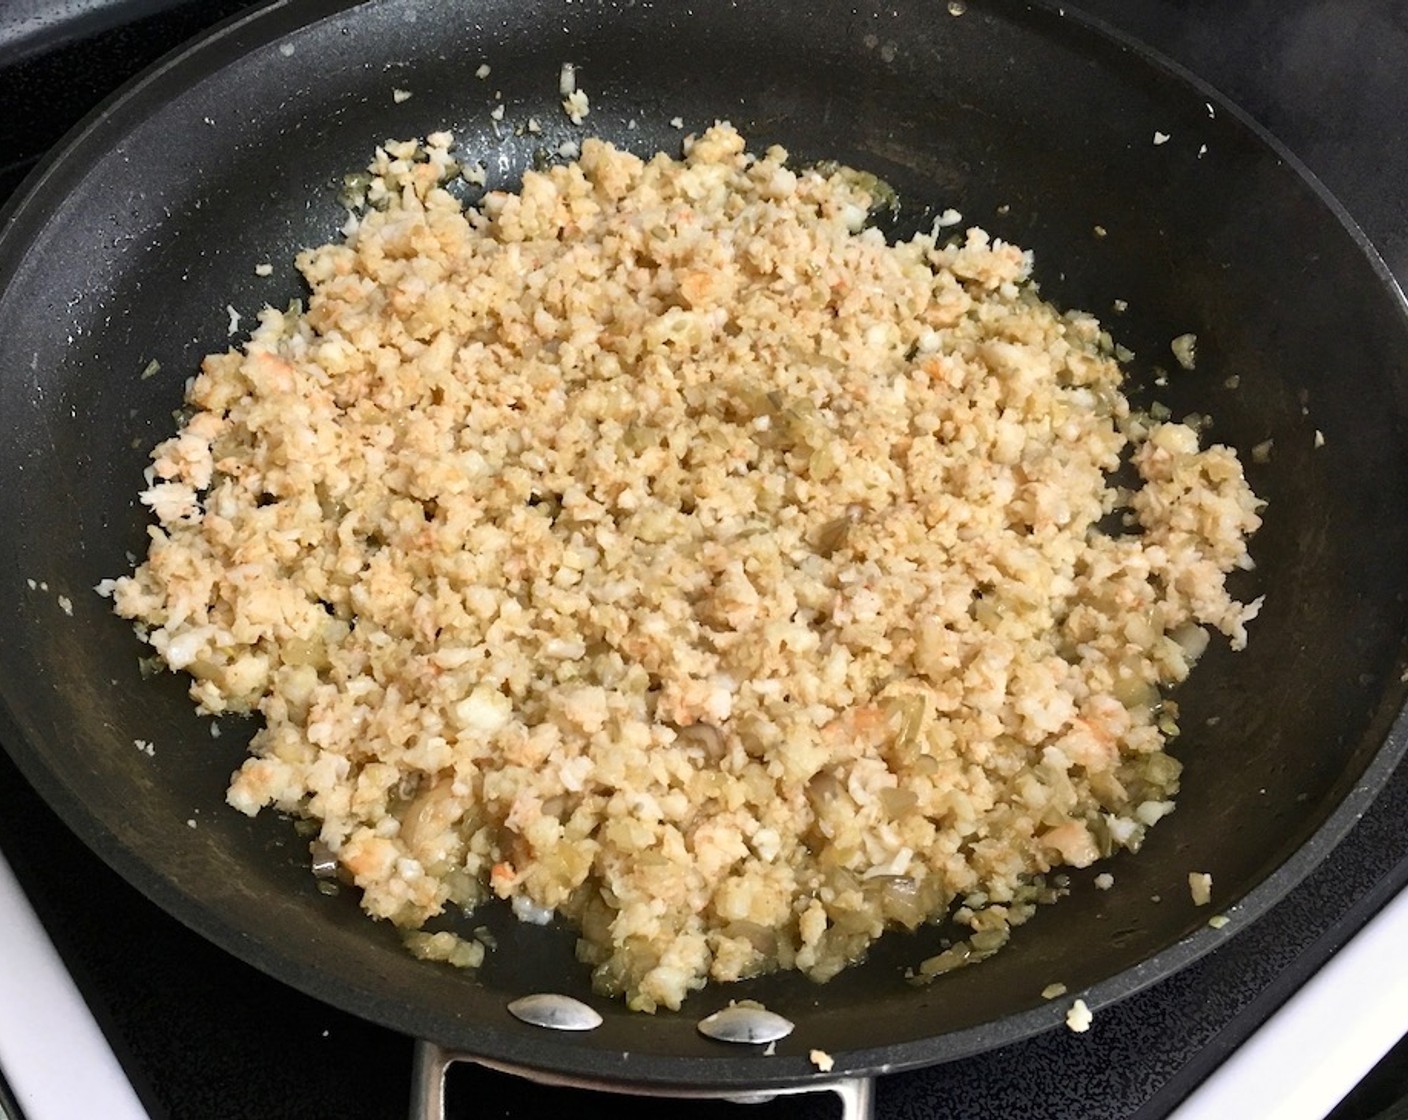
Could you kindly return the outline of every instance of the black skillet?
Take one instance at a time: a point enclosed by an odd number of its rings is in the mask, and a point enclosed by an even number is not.
[[[30,780],[97,852],[159,903],[213,941],[294,986],[390,1027],[488,1057],[569,1075],[654,1086],[777,1088],[817,1076],[806,1052],[823,1048],[846,1075],[933,1063],[999,1045],[1060,1023],[1067,1005],[1039,994],[1058,980],[1097,1010],[1186,964],[1255,918],[1310,870],[1356,818],[1408,743],[1401,723],[1408,556],[1408,319],[1398,289],[1342,213],[1285,153],[1187,75],[1057,7],[996,0],[811,5],[791,2],[349,3],[301,0],[235,20],[158,66],[91,116],[15,198],[0,234],[0,580],[0,735]],[[902,971],[933,951],[939,931],[887,938],[866,962],[821,988],[792,975],[703,991],[681,1013],[641,1017],[591,995],[567,929],[526,927],[489,912],[500,946],[476,979],[409,958],[391,929],[363,918],[351,897],[320,894],[292,825],[268,813],[252,822],[223,807],[223,789],[251,727],[232,720],[214,740],[173,675],[142,679],[137,640],[90,590],[144,548],[144,516],[134,499],[150,445],[170,432],[183,385],[203,353],[229,345],[227,304],[244,315],[299,294],[292,252],[336,235],[341,176],[362,167],[376,141],[448,127],[502,186],[575,131],[557,108],[560,63],[573,60],[594,106],[585,129],[642,152],[677,148],[682,132],[728,117],[758,146],[781,141],[801,160],[836,158],[884,176],[903,197],[898,231],[922,227],[945,208],[1036,251],[1042,291],[1059,304],[1093,309],[1134,352],[1138,399],[1214,414],[1213,436],[1243,451],[1271,440],[1270,460],[1248,467],[1254,487],[1270,504],[1241,593],[1267,597],[1245,654],[1215,646],[1181,694],[1185,771],[1181,804],[1138,854],[1073,876],[1073,895],[1032,920],[995,959],[913,990]],[[798,1024],[772,1058],[701,1039],[695,1020],[740,997],[757,997]],[[580,995],[604,1012],[599,1031],[568,1037],[521,1025],[504,1011],[512,996],[542,989]],[[1187,897],[1187,872],[1208,871],[1228,928],[1214,932]],[[1173,373],[1168,341],[1189,330],[1200,337],[1197,371]],[[513,132],[530,114],[545,124],[539,137]],[[1115,874],[1114,890],[1092,889],[1099,870]],[[502,91],[503,124],[488,116]]]

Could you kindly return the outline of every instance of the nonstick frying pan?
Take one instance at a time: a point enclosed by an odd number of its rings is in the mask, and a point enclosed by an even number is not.
[[[215,942],[292,985],[393,1028],[492,1059],[565,1075],[642,1086],[761,1090],[816,1078],[808,1050],[830,1051],[838,1074],[870,1073],[956,1058],[1059,1024],[1068,1005],[1039,995],[1057,980],[1096,1009],[1171,973],[1252,920],[1301,878],[1343,834],[1402,755],[1408,537],[1408,318],[1398,289],[1342,213],[1292,160],[1218,97],[1169,65],[1061,8],[997,0],[871,4],[595,2],[369,3],[299,0],[240,18],[165,61],[91,116],[17,195],[0,234],[0,544],[3,740],[31,781],[94,849],[156,901]],[[644,1017],[591,995],[568,929],[524,926],[490,907],[473,920],[491,926],[500,944],[477,977],[411,959],[391,928],[365,919],[350,896],[320,894],[294,828],[270,813],[251,821],[223,807],[223,789],[253,727],[228,720],[215,740],[174,676],[142,677],[137,640],[90,589],[144,549],[144,513],[134,500],[149,447],[171,431],[183,384],[203,354],[230,345],[228,306],[245,315],[300,294],[292,253],[336,235],[342,176],[363,166],[376,142],[448,127],[502,186],[565,139],[593,132],[640,152],[676,148],[685,130],[727,117],[758,147],[781,141],[801,160],[835,157],[888,179],[903,199],[895,233],[925,227],[945,208],[1035,251],[1043,293],[1060,305],[1093,309],[1135,354],[1136,399],[1214,415],[1213,437],[1243,451],[1270,441],[1270,458],[1247,469],[1268,510],[1240,594],[1267,598],[1244,654],[1215,645],[1179,697],[1185,770],[1179,811],[1152,831],[1142,853],[1072,875],[1072,896],[1040,913],[993,959],[915,990],[902,971],[933,952],[943,930],[887,937],[866,962],[821,988],[791,974],[705,990],[679,1013]],[[694,1029],[700,1016],[748,996],[797,1022],[774,1056],[706,1041]],[[504,1008],[515,995],[545,990],[579,996],[603,1011],[599,1030],[566,1037],[517,1023]],[[581,132],[559,112],[557,78],[562,61],[574,61],[593,110]],[[1221,932],[1187,898],[1188,872],[1211,872]],[[1168,340],[1190,330],[1199,336],[1198,370],[1177,371]],[[514,132],[531,114],[545,125],[538,137]],[[1114,890],[1092,889],[1100,870],[1115,874]]]

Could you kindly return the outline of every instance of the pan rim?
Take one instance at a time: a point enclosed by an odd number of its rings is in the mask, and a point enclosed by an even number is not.
[[[0,288],[25,256],[23,250],[56,214],[63,196],[47,200],[45,187],[75,163],[107,127],[131,128],[147,116],[139,102],[162,80],[205,77],[202,61],[225,50],[237,50],[223,64],[254,48],[231,41],[254,32],[256,45],[363,5],[365,0],[317,0],[312,4],[275,0],[226,20],[158,60],[95,107],[37,165],[0,212]],[[353,1013],[416,1034],[415,1011],[375,993],[348,992],[345,982],[269,953],[198,898],[181,889],[120,842],[94,813],[46,768],[32,736],[20,733],[10,680],[0,679],[0,727],[6,748],[22,772],[73,831],[122,877],[204,938],[292,986]],[[536,1049],[532,1067],[609,1078],[620,1084],[775,1087],[795,1084],[819,1076],[803,1059],[752,1059],[730,1055],[708,1059],[650,1057],[653,1068],[603,1059],[601,1051],[580,1049],[548,1037]],[[1348,211],[1302,162],[1249,115],[1193,73],[1100,20],[1050,0],[1036,0],[1025,7],[1078,24],[1205,96],[1287,165],[1350,236],[1405,317],[1408,312],[1402,286]],[[1265,913],[1311,872],[1348,833],[1408,752],[1408,713],[1400,711],[1357,782],[1307,840],[1234,906],[1238,929]],[[1094,1010],[1112,1004],[1182,969],[1222,943],[1228,934],[1203,928],[1130,968],[1079,993]],[[1065,1008],[1047,1006],[943,1036],[943,1058],[958,1058],[1016,1041],[1060,1024]],[[933,1042],[920,1041],[836,1053],[834,1076],[893,1072],[934,1063]],[[484,1023],[483,1056],[516,1060],[525,1051],[520,1038]],[[371,997],[362,1003],[336,998],[361,994]]]

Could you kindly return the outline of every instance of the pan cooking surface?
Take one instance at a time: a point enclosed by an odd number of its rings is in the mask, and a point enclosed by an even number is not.
[[[800,6],[482,5],[275,5],[172,59],[90,121],[21,199],[0,242],[4,518],[23,529],[2,542],[5,739],[30,778],[90,844],[160,903],[222,945],[296,986],[394,1027],[493,1056],[571,1072],[658,1083],[779,1084],[812,1075],[807,1050],[828,1049],[845,1072],[931,1062],[989,1047],[1059,1023],[1065,1010],[1038,996],[1055,979],[1096,1007],[1162,976],[1218,942],[1187,898],[1186,873],[1207,870],[1235,928],[1278,898],[1331,845],[1403,751],[1390,726],[1401,702],[1405,524],[1403,375],[1408,339],[1399,295],[1319,193],[1225,106],[1141,54],[1053,11],[975,2],[961,18],[920,2],[799,20]],[[343,218],[336,193],[378,141],[449,127],[467,153],[490,156],[491,185],[511,185],[537,150],[580,135],[557,108],[560,63],[574,61],[593,105],[585,130],[644,154],[714,120],[730,118],[757,148],[780,141],[799,159],[836,158],[879,174],[900,189],[903,233],[948,207],[1035,252],[1044,296],[1065,307],[1130,306],[1117,329],[1150,384],[1175,334],[1199,334],[1199,371],[1158,391],[1176,412],[1211,411],[1214,437],[1243,450],[1272,439],[1272,459],[1248,475],[1269,504],[1245,590],[1268,598],[1244,655],[1210,652],[1181,701],[1185,774],[1180,806],[1135,859],[1112,861],[1116,889],[1099,893],[1078,873],[1072,897],[1041,913],[994,959],[916,992],[901,977],[924,949],[902,935],[824,988],[792,976],[706,990],[679,1015],[644,1019],[591,996],[568,929],[526,927],[489,913],[501,947],[477,980],[409,959],[392,930],[362,918],[351,898],[319,895],[292,827],[268,814],[251,822],[223,808],[223,789],[251,728],[231,721],[214,741],[172,675],[141,679],[138,642],[89,589],[144,548],[139,476],[201,354],[229,345],[227,304],[243,316],[301,294],[290,264],[295,249],[331,239]],[[774,1058],[725,1051],[695,1033],[695,1019],[738,997],[758,998],[799,1025]],[[513,996],[546,988],[589,999],[607,1018],[601,1030],[564,1041],[515,1022],[503,1008]],[[545,124],[542,138],[512,133],[530,114]],[[503,125],[488,115],[502,91]]]

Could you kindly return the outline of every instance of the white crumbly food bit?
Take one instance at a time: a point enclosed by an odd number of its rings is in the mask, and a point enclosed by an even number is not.
[[[1209,918],[1207,923],[1210,928],[1217,930],[1224,928],[1229,924],[1230,920],[1226,915],[1219,914]]]
[[[590,112],[589,96],[583,90],[575,90],[562,100],[562,108],[574,125],[581,125]]]
[[[1188,883],[1192,900],[1195,906],[1201,906],[1209,904],[1211,900],[1212,878],[1211,874],[1206,873],[1190,872],[1188,876]]]
[[[133,574],[101,585],[170,667],[186,671],[202,713],[256,712],[263,718],[228,800],[249,815],[269,807],[311,818],[370,913],[412,931],[436,915],[501,896],[520,913],[574,922],[596,987],[642,1010],[678,1006],[692,989],[786,967],[823,981],[863,955],[887,927],[913,928],[959,904],[976,956],[1000,944],[1044,874],[1140,845],[1179,787],[1161,690],[1184,679],[1215,628],[1240,648],[1254,607],[1231,599],[1224,578],[1245,567],[1259,507],[1230,448],[1201,445],[1193,427],[1132,416],[1097,321],[1044,304],[1029,283],[1030,255],[975,228],[950,246],[923,235],[895,246],[851,221],[874,201],[855,173],[790,167],[781,148],[754,155],[725,124],[694,138],[684,159],[641,158],[587,138],[577,162],[526,173],[519,192],[491,191],[470,211],[441,186],[458,171],[446,136],[382,147],[345,240],[299,253],[307,309],[267,310],[244,347],[207,357],[188,389],[189,420],[155,450],[144,500],[156,516],[146,557]],[[463,964],[476,952],[440,939],[414,942],[422,954]],[[1110,537],[1096,525],[1120,510],[1135,530]],[[1118,489],[1110,476],[1124,461],[1139,484]]]
[[[540,906],[524,895],[515,895],[512,899],[512,908],[515,915],[519,920],[529,924],[546,925],[550,923],[554,915],[553,910]]]
[[[1077,1033],[1084,1033],[1088,1031],[1093,1021],[1093,1014],[1082,999],[1076,999],[1066,1014],[1066,1023],[1069,1029]]]
[[[829,1072],[834,1068],[834,1059],[828,1052],[818,1049],[813,1049],[809,1051],[809,1061],[820,1071],[824,1073]]]
[[[271,263],[265,262],[256,265],[254,269],[255,275],[262,277],[270,276],[274,270]]]
[[[486,63],[479,65],[475,71],[475,77],[481,80],[487,79],[491,72],[491,67]]]
[[[588,95],[578,88],[576,82],[576,69],[573,63],[568,62],[562,64],[559,81],[559,92],[562,98],[562,108],[574,125],[580,125],[590,112]]]
[[[1167,143],[1171,139],[1171,135],[1159,131],[1155,131],[1153,139],[1154,146],[1160,146]]]
[[[1106,891],[1112,888],[1114,884],[1114,877],[1110,873],[1106,872],[1098,875],[1094,878],[1094,885],[1099,890]]]
[[[401,104],[410,99],[413,95],[411,91],[401,88],[397,88],[392,91],[393,102],[397,104]]]
[[[684,129],[684,121],[682,117],[677,116],[672,118],[669,121],[670,126],[676,129]]]
[[[71,599],[67,596],[61,594],[57,596],[57,604],[64,614],[70,617],[73,617],[73,605]]]
[[[1191,371],[1195,369],[1197,336],[1192,333],[1184,333],[1174,338],[1171,343],[1170,348],[1177,362],[1183,369]]]
[[[1317,428],[1314,433],[1314,438],[1313,443],[1315,448],[1322,448],[1325,444],[1325,438],[1322,431]]]
[[[1063,983],[1059,982],[1055,982],[1044,987],[1040,994],[1043,999],[1048,1000],[1058,998],[1067,992],[1067,986]]]

